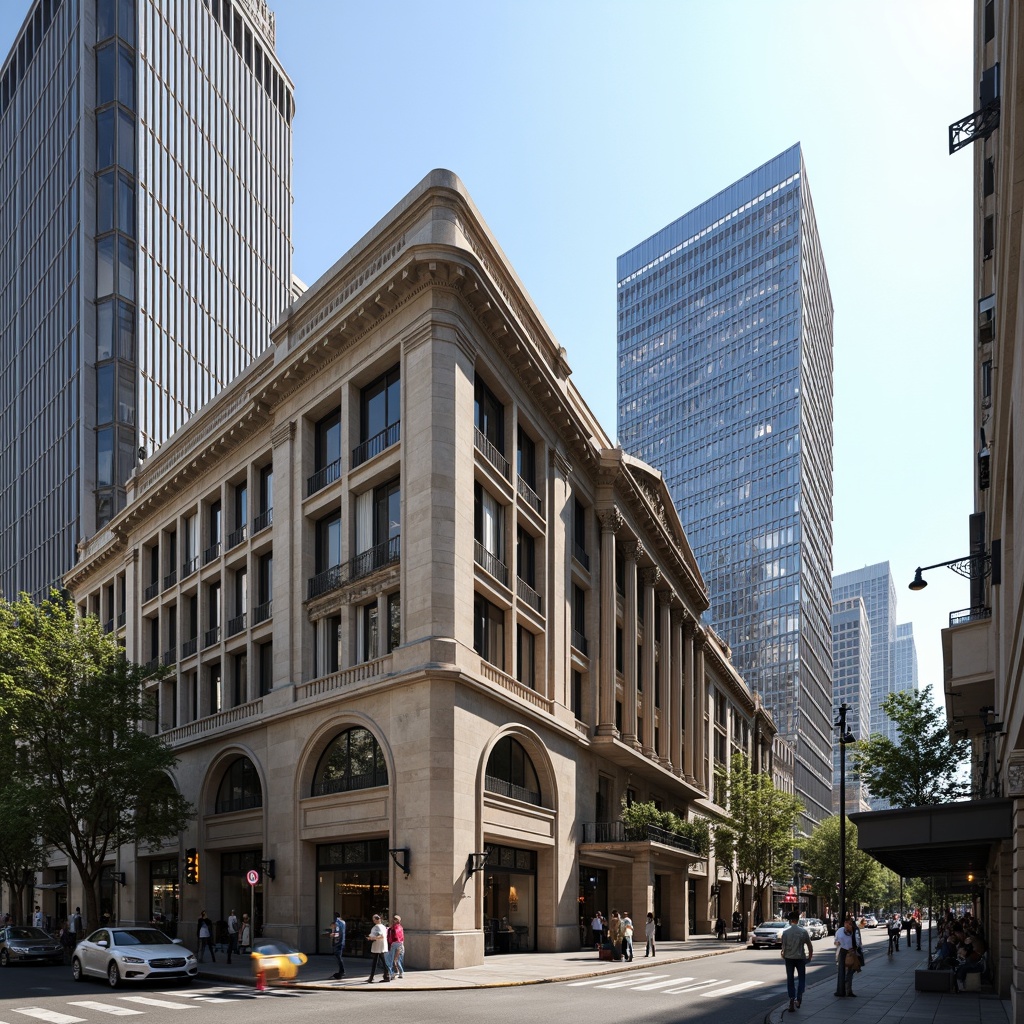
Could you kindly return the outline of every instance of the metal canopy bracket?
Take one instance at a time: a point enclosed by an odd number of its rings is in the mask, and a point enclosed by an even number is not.
[[[1000,102],[998,97],[978,110],[949,126],[949,151],[950,155],[980,139],[988,138],[999,126],[1000,114]]]

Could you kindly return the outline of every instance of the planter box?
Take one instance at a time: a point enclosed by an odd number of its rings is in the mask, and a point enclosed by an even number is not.
[[[915,970],[915,990],[921,992],[931,992],[948,993],[953,990],[954,978],[953,970],[945,969],[943,970]]]

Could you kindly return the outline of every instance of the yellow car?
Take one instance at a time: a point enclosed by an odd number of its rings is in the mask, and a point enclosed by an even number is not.
[[[250,954],[253,964],[253,971],[255,975],[263,974],[266,980],[281,979],[288,980],[297,977],[299,967],[307,962],[307,956],[279,940],[269,939],[261,939],[253,946]]]

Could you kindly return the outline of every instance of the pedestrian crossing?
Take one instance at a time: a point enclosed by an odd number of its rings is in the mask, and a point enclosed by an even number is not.
[[[198,1010],[210,1004],[221,1004],[269,997],[274,998],[292,996],[290,992],[272,989],[264,993],[258,993],[246,986],[216,986],[164,992],[154,992],[149,995],[113,994],[106,998],[80,999],[69,999],[64,1006],[65,1012],[35,1005],[3,1007],[4,1019],[0,1019],[0,1024],[28,1024],[33,1021],[43,1024],[111,1024],[109,1018],[143,1015],[156,1009],[178,1011]]]
[[[779,1000],[781,996],[779,984],[767,984],[759,980],[740,981],[729,978],[711,978],[699,980],[691,976],[652,974],[646,971],[631,973],[627,979],[618,974],[610,978],[603,976],[566,983],[566,987],[595,990],[621,990],[635,992],[653,993],[657,995],[689,995],[706,999],[712,999],[738,995],[744,993],[757,1000]],[[762,993],[754,993],[757,988],[765,988],[770,990]]]

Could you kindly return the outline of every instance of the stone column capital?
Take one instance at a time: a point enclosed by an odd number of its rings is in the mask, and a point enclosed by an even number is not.
[[[640,570],[640,578],[645,587],[652,589],[659,583],[662,577],[661,570],[656,567],[646,567]]]
[[[609,508],[598,510],[597,515],[603,532],[617,533],[624,523],[624,519],[621,513],[617,507],[613,506]]]
[[[644,556],[645,552],[643,544],[639,541],[631,541],[622,542],[621,549],[626,560],[635,564]]]

